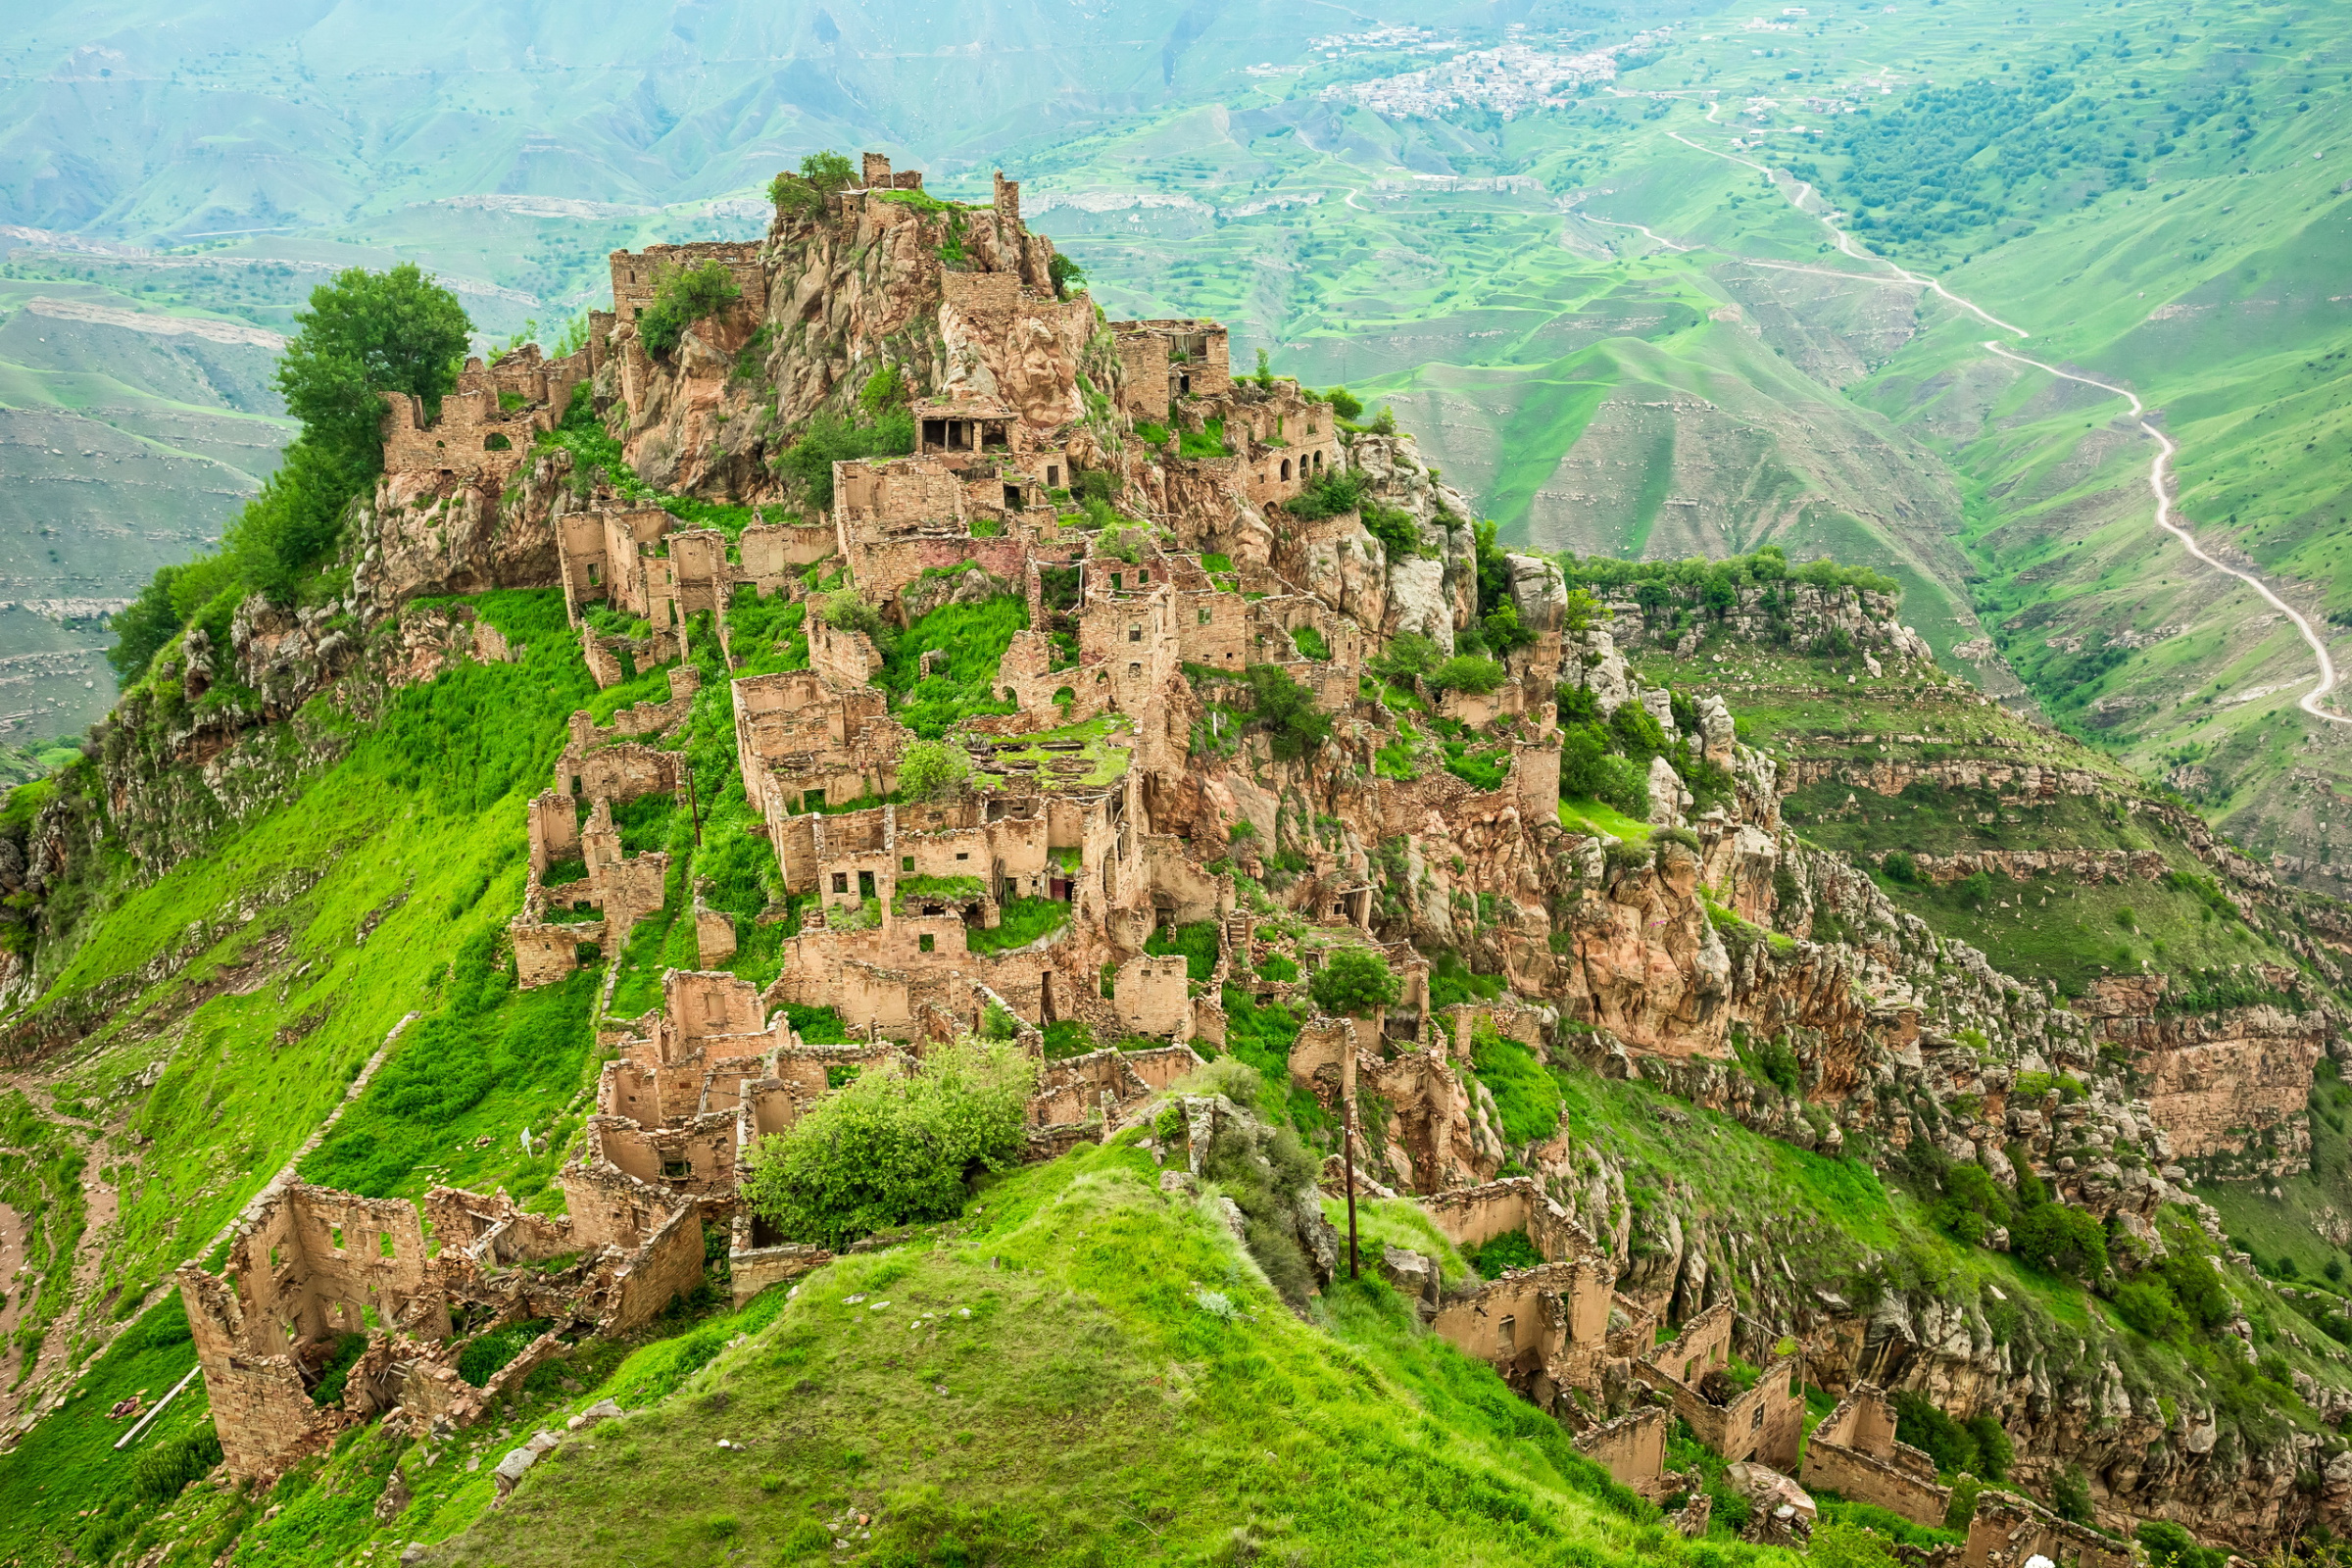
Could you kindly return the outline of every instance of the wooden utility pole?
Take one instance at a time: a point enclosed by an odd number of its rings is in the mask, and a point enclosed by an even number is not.
[[[1358,1278],[1358,1245],[1353,1152],[1355,1120],[1355,1063],[1354,1033],[1351,1019],[1347,1026],[1347,1048],[1342,1060],[1343,1131],[1348,1232],[1348,1267],[1350,1281]]]

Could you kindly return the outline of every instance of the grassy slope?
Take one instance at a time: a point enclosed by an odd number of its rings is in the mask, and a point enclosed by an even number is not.
[[[480,608],[528,650],[516,665],[464,665],[396,697],[386,720],[292,799],[151,885],[99,888],[84,938],[50,983],[35,1010],[108,993],[160,956],[193,949],[186,966],[116,1003],[56,1085],[57,1096],[109,1129],[89,1163],[120,1195],[120,1219],[104,1246],[100,1284],[129,1305],[203,1246],[302,1143],[403,1016],[443,1006],[455,959],[466,943],[491,940],[519,906],[524,878],[523,803],[545,785],[569,713],[593,690],[553,592],[486,596]],[[529,1172],[512,1130],[571,1100],[589,1073],[584,1033],[539,1078],[525,1072],[435,1129],[451,1146],[440,1166],[455,1180],[517,1180]],[[84,1355],[106,1318],[97,1310],[75,1325],[74,1358]]]
[[[2211,874],[2180,839],[2153,818],[2125,811],[2123,801],[2149,793],[2118,760],[2060,732],[2039,728],[1968,693],[1927,692],[1916,679],[1873,678],[1848,662],[1789,656],[1716,637],[1685,662],[1645,648],[1635,661],[1647,679],[1725,695],[1746,739],[1786,760],[1822,758],[1860,767],[1883,762],[1983,761],[2088,772],[2107,781],[2099,792],[2039,806],[2004,807],[1995,793],[1913,787],[1900,797],[1882,797],[1866,784],[1835,779],[1797,789],[1783,800],[1784,817],[1812,843],[1865,859],[1895,851],[1943,857],[1975,851],[2089,850],[2158,851],[2173,870],[2203,880]],[[2293,955],[2188,887],[2162,881],[2094,882],[2064,872],[2022,882],[1996,877],[1992,899],[1982,906],[1956,887],[1879,878],[1893,900],[1942,933],[1979,946],[1997,967],[2024,980],[2049,980],[2072,997],[2105,973],[2137,971],[2144,962],[2186,983],[2190,971],[2256,962],[2297,966]],[[1740,689],[1752,684],[1783,688],[1754,694]]]
[[[1205,1208],[1159,1195],[1149,1156],[1114,1146],[1019,1173],[986,1194],[960,1232],[835,1264],[803,1284],[788,1306],[757,1302],[752,1323],[696,1331],[715,1356],[666,1400],[645,1400],[646,1368],[635,1360],[564,1402],[565,1408],[609,1391],[645,1409],[546,1461],[503,1509],[482,1515],[437,1560],[466,1563],[674,1562],[839,1560],[837,1535],[864,1561],[1192,1562],[1230,1553],[1238,1531],[1273,1553],[1322,1563],[1676,1562],[1690,1550],[1571,1448],[1561,1429],[1514,1397],[1487,1368],[1429,1337],[1383,1283],[1336,1287],[1312,1326],[1293,1318]],[[459,1523],[481,1507],[486,1472],[437,1472],[438,1516]],[[239,1560],[271,1561],[283,1528],[261,1531]],[[1202,1307],[1201,1291],[1221,1292],[1238,1309],[1229,1319]],[[445,1535],[403,1522],[378,1540]],[[1714,1563],[1772,1555],[1713,1546]],[[717,1348],[741,1325],[750,1337]]]

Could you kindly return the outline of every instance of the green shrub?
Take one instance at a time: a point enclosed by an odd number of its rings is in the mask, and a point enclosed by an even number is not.
[[[2052,1510],[2062,1518],[2080,1525],[2092,1525],[2095,1515],[2086,1480],[2080,1466],[2070,1465],[2067,1469],[2051,1479],[2049,1503]]]
[[[960,747],[952,747],[935,740],[918,739],[906,745],[898,762],[897,781],[903,797],[909,802],[936,802],[959,798],[968,787],[971,769],[968,757]]]
[[[1311,625],[1294,628],[1291,634],[1294,644],[1303,657],[1328,662],[1332,656],[1328,643],[1319,630]]]
[[[214,1426],[208,1423],[196,1430],[172,1441],[164,1441],[139,1455],[132,1473],[132,1494],[153,1509],[170,1504],[185,1487],[209,1473],[224,1456]]]
[[[833,505],[833,463],[906,456],[916,450],[916,431],[910,415],[903,407],[857,422],[841,415],[818,415],[772,463],[777,471],[799,480],[803,497],[809,507],[822,513]]]
[[[1252,664],[1245,672],[1251,694],[1251,718],[1269,731],[1274,759],[1294,761],[1315,754],[1330,737],[1332,720],[1317,709],[1313,693],[1275,664]]]
[[[1381,953],[1362,947],[1346,947],[1332,953],[1310,980],[1309,991],[1316,1006],[1326,1013],[1365,1018],[1397,1001],[1402,985]]]
[[[2089,1281],[2104,1273],[2109,1265],[2104,1237],[2097,1221],[2084,1211],[2059,1202],[2045,1201],[2027,1208],[2012,1230],[2012,1250],[2019,1258],[2062,1275]]]
[[[1386,648],[1368,658],[1366,668],[1386,681],[1406,685],[1416,677],[1429,675],[1443,661],[1443,649],[1432,639],[1418,632],[1398,632]]]
[[[785,1133],[760,1139],[742,1188],[745,1201],[790,1239],[837,1249],[880,1229],[951,1218],[961,1211],[967,1174],[1012,1166],[1026,1147],[1026,1106],[1037,1077],[1033,1062],[1007,1044],[992,1043],[949,1046],[930,1052],[915,1076],[869,1073],[814,1105]]]
[[[1182,955],[1186,957],[1188,979],[1197,982],[1209,980],[1214,969],[1219,950],[1219,927],[1215,920],[1207,920],[1175,927],[1156,927],[1146,940],[1144,951],[1151,956]]]
[[[2117,1290],[2112,1303],[2119,1317],[2133,1330],[2151,1339],[2172,1340],[2186,1329],[2186,1321],[2169,1288],[2161,1279],[2142,1278],[2131,1281]]]
[[[314,1403],[323,1407],[339,1406],[344,1396],[350,1369],[367,1350],[368,1339],[362,1333],[345,1333],[338,1336],[333,1348],[319,1369],[319,1379],[310,1393]]]
[[[1522,1229],[1503,1233],[1466,1254],[1465,1259],[1482,1278],[1492,1280],[1499,1278],[1506,1270],[1539,1267],[1544,1260]]]
[[[657,282],[654,300],[636,319],[640,344],[650,356],[664,357],[677,345],[689,325],[717,312],[741,297],[741,290],[724,265],[713,259],[698,266],[665,270]]]
[[[2137,1525],[2134,1538],[2146,1548],[2149,1568],[2225,1568],[2230,1554],[2225,1549],[2200,1547],[2187,1530],[2170,1520],[2146,1520]]]
[[[1459,655],[1446,661],[1427,676],[1429,685],[1442,690],[1455,690],[1477,695],[1489,694],[1498,688],[1506,678],[1503,666],[1494,660],[1476,655]]]
[[[854,186],[858,174],[846,156],[830,149],[806,155],[797,173],[780,172],[768,186],[768,198],[777,211],[789,220],[802,220],[814,217],[822,211],[827,196]]]
[[[460,1352],[457,1369],[461,1378],[475,1388],[486,1387],[497,1373],[511,1363],[532,1343],[554,1326],[550,1319],[532,1319],[510,1324],[479,1336],[467,1343]]]

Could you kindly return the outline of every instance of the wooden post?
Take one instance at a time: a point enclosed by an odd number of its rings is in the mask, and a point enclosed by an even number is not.
[[[1353,1152],[1355,1118],[1355,1043],[1352,1019],[1344,1024],[1347,1048],[1343,1056],[1342,1071],[1344,1159],[1348,1222],[1348,1268],[1350,1281],[1358,1278],[1358,1242]]]

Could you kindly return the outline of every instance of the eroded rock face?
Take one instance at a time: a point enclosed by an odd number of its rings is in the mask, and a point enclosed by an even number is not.
[[[447,484],[412,474],[392,474],[380,481],[372,497],[356,505],[347,556],[353,566],[353,608],[368,619],[386,613],[415,597],[449,594],[470,595],[503,588],[541,588],[559,582],[556,524],[565,513],[586,508],[589,498],[576,488],[572,453],[551,448],[534,455],[503,496],[489,496],[472,484]]]
[[[1446,587],[1446,564],[1441,559],[1415,558],[1390,563],[1388,573],[1388,612],[1382,627],[1384,635],[1392,638],[1405,631],[1427,636],[1437,643],[1446,658],[1454,652],[1454,607]]]

